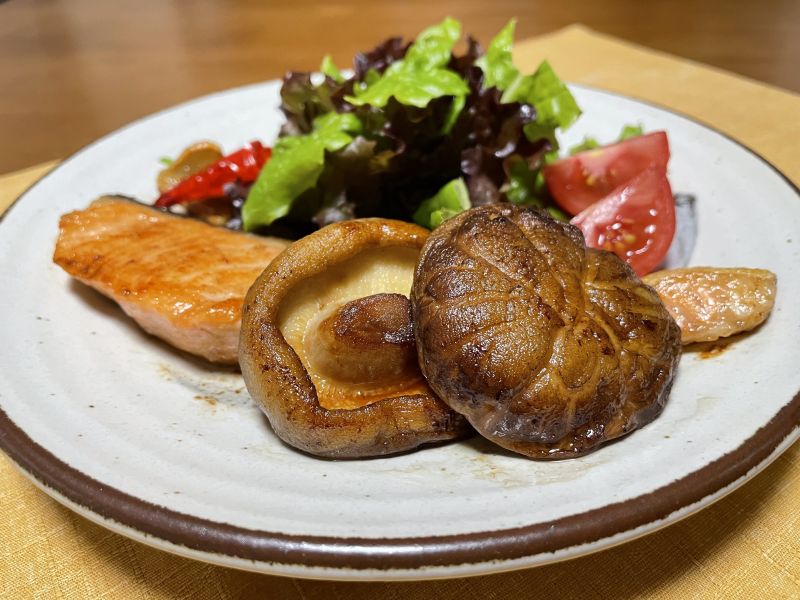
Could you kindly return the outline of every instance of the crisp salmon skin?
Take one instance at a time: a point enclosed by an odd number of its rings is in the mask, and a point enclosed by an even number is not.
[[[201,222],[168,214],[125,198],[109,196],[97,199],[88,208],[62,215],[53,260],[70,275],[116,301],[143,329],[180,349],[219,363],[237,363],[242,305],[248,289],[264,269],[290,242],[278,238],[258,237],[211,226]]]

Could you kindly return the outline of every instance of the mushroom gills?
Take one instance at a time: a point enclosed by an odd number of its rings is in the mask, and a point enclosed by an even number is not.
[[[303,282],[289,293],[278,315],[278,326],[287,342],[297,354],[316,388],[320,406],[329,409],[352,409],[367,405],[391,395],[410,395],[429,392],[417,365],[408,297],[418,254],[417,249],[396,247],[366,249],[352,259]]]

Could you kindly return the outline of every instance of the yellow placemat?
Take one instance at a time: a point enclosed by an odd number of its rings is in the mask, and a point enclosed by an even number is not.
[[[800,447],[798,443],[755,479],[706,510],[660,532],[607,551],[560,564],[479,578],[421,583],[339,583],[306,581],[245,573],[175,557],[107,531],[70,512],[33,487],[0,455],[0,598],[124,598],[147,599],[185,597],[197,600],[220,598],[352,599],[356,600],[526,598],[800,598]],[[715,70],[613,40],[579,27],[574,27],[518,45],[517,62],[529,69],[546,55],[563,78],[614,90],[664,104],[707,122],[750,145],[796,181],[800,181],[800,97]],[[52,167],[51,163],[0,178],[0,212],[27,186]]]

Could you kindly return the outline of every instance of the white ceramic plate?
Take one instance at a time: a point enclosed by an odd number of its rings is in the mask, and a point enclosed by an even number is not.
[[[284,575],[338,579],[404,579],[462,576],[537,565],[596,551],[650,532],[702,508],[754,476],[798,437],[800,416],[800,308],[796,300],[800,295],[800,200],[797,189],[761,158],[721,134],[681,116],[629,99],[580,87],[574,89],[585,114],[569,133],[567,145],[590,133],[606,141],[614,138],[624,123],[641,122],[647,130],[667,129],[672,147],[670,177],[675,191],[696,194],[699,233],[691,264],[769,268],[778,274],[779,290],[774,313],[764,326],[711,360],[689,352],[683,357],[670,399],[661,417],[641,430],[586,457],[558,462],[535,462],[499,451],[479,438],[394,457],[357,461],[321,461],[282,445],[248,396],[240,376],[196,362],[141,333],[112,302],[73,282],[50,261],[59,215],[110,191],[153,200],[158,156],[175,155],[191,141],[213,138],[231,150],[252,139],[272,140],[279,126],[277,83],[266,83],[212,95],[140,120],[79,152],[25,193],[0,223],[0,329],[0,446],[37,485],[71,508],[106,527],[168,551],[224,565]]]

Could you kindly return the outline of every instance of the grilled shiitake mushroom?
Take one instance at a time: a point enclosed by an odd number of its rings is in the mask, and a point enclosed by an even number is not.
[[[630,267],[611,253],[586,248],[579,229],[532,210],[504,203],[471,209],[447,221],[431,234],[420,255],[411,296],[420,365],[432,389],[452,408],[465,416],[479,433],[507,449],[536,458],[561,458],[579,455],[652,421],[663,408],[680,354],[680,330],[653,290],[640,282]]]
[[[418,367],[408,298],[417,258],[428,232],[412,224],[381,219],[363,219],[332,224],[294,243],[271,263],[251,288],[244,303],[240,347],[240,364],[249,392],[267,416],[276,434],[289,444],[313,454],[332,457],[365,457],[405,451],[426,443],[456,438],[471,431],[465,419],[450,409],[432,393]]]

